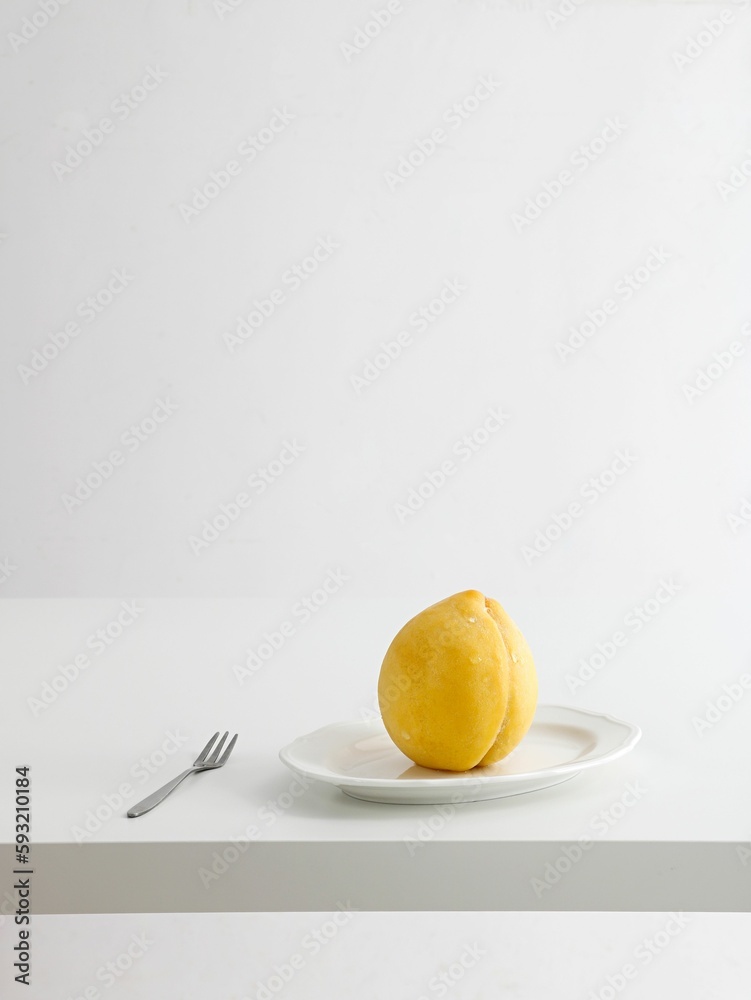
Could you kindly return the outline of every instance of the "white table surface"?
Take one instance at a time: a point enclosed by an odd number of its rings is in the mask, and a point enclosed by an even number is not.
[[[695,616],[689,601],[671,608],[581,691],[569,693],[564,678],[570,668],[572,635],[534,637],[543,702],[568,704],[609,713],[639,724],[645,733],[638,747],[624,758],[548,790],[500,800],[462,805],[444,822],[434,806],[391,806],[353,800],[331,788],[314,786],[288,803],[295,778],[277,759],[278,748],[299,735],[332,721],[372,714],[380,659],[393,633],[416,608],[405,609],[403,601],[363,601],[337,596],[303,627],[252,677],[239,685],[232,668],[287,612],[278,602],[251,600],[138,600],[141,612],[133,624],[76,679],[49,707],[34,716],[28,701],[120,610],[118,600],[9,600],[2,603],[5,685],[0,837],[4,845],[12,838],[10,791],[14,766],[30,765],[33,779],[33,833],[38,912],[325,909],[354,894],[362,909],[746,909],[751,896],[751,867],[741,848],[751,840],[751,806],[745,781],[751,693],[700,738],[692,724],[712,686],[692,676],[692,634],[673,653],[677,670],[652,671],[655,658],[671,656],[669,646]],[[237,748],[225,769],[190,779],[166,802],[139,820],[126,820],[124,810],[188,765],[216,728],[240,732]],[[555,885],[536,892],[532,881],[584,834],[596,843]],[[637,782],[644,791],[640,801],[603,832],[595,819]],[[230,872],[204,886],[198,871],[234,841],[242,846]],[[161,763],[158,751],[171,732],[187,741]],[[89,835],[84,824],[98,808],[106,821]],[[131,771],[143,756],[152,761],[153,776]],[[123,782],[130,784],[122,808],[111,811]]]

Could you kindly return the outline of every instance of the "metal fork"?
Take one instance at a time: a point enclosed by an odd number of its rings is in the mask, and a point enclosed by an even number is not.
[[[213,746],[219,735],[218,731],[211,738],[196,759],[193,765],[175,778],[131,808],[127,813],[127,817],[134,818],[141,816],[152,809],[162,801],[189,775],[202,771],[214,769],[221,767],[226,763],[237,741],[237,734],[235,734],[220,757],[220,753],[229,733],[225,732],[211,753]]]

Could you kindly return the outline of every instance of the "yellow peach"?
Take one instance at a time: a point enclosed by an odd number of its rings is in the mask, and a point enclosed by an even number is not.
[[[473,589],[453,595],[427,608],[405,624],[392,641],[382,663],[378,686],[378,700],[384,724],[395,745],[413,762],[424,767],[454,771],[464,771],[501,760],[519,744],[532,723],[537,703],[537,679],[533,657],[523,635],[498,602]]]

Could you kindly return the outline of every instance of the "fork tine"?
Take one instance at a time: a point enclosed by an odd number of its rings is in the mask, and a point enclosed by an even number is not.
[[[205,762],[206,763],[212,764],[216,763],[217,759],[226,740],[229,734],[228,732],[225,732],[221,739],[216,746],[213,751],[211,755]]]
[[[220,766],[226,763],[236,743],[238,736],[236,733],[232,738],[226,749],[219,760],[218,763]]]
[[[197,765],[205,762],[206,757],[212,746],[214,742],[217,738],[219,736],[219,732],[216,732],[211,738],[196,759],[193,765]]]

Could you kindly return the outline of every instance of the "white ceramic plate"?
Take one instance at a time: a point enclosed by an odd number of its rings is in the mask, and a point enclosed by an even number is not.
[[[389,737],[380,719],[331,724],[296,740],[280,751],[280,758],[293,772],[311,779],[335,785],[350,796],[377,802],[423,804],[476,801],[514,795],[554,785],[574,777],[584,769],[600,765],[627,753],[640,739],[642,731],[638,727],[609,716],[569,707],[540,705],[530,729],[522,742],[507,758],[496,764],[459,773],[428,769],[415,765],[398,750]]]

